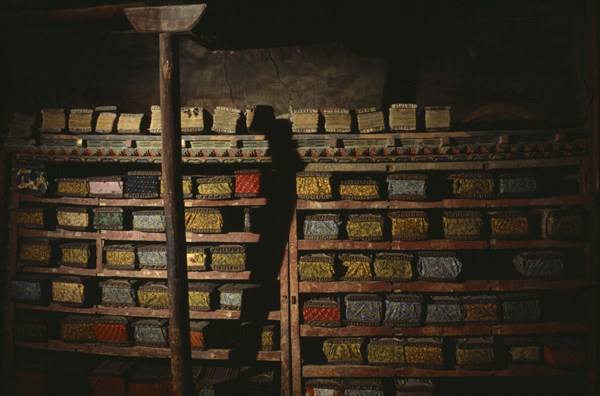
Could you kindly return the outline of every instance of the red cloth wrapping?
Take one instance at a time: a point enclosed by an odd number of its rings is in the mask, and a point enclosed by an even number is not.
[[[205,347],[205,343],[204,334],[203,332],[193,331],[193,329],[190,333],[190,337],[191,345],[192,348],[203,348]]]
[[[125,324],[107,323],[96,323],[95,326],[96,337],[97,341],[101,343],[120,344],[128,344],[130,341],[127,330]]]
[[[303,307],[303,315],[304,321],[327,322],[339,322],[341,319],[341,314],[340,309],[334,308],[326,308],[322,307],[318,308],[314,307]]]
[[[260,194],[260,173],[256,172],[257,173],[235,173],[235,194],[238,196],[256,196]]]

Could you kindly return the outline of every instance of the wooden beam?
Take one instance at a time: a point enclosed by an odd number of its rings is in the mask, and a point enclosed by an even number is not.
[[[206,4],[193,4],[191,5],[151,7],[131,8],[124,9],[130,22],[137,32],[150,33],[182,33],[191,31],[201,18],[206,8]],[[164,108],[160,110],[164,113]]]

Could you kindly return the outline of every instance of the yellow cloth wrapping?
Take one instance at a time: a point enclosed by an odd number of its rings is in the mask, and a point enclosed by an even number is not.
[[[533,345],[531,346],[517,346],[509,348],[509,353],[513,361],[518,362],[530,362],[539,361],[541,356],[541,347]]]
[[[205,291],[194,291],[190,290],[188,295],[189,297],[189,303],[190,309],[210,310],[211,306],[210,297],[210,293]]]
[[[341,184],[339,188],[340,196],[344,199],[377,199],[379,196],[379,189],[378,185],[374,184]]]
[[[466,322],[493,322],[498,320],[498,304],[494,303],[463,303],[464,319],[462,319]]]
[[[370,343],[367,348],[367,357],[369,364],[388,364],[401,365],[405,364],[404,350],[404,346],[400,344],[392,345],[373,345],[373,343]]]
[[[186,256],[187,260],[187,268],[202,269],[206,269],[206,264],[207,254],[204,252],[187,252]]]
[[[29,210],[18,210],[16,213],[16,223],[20,225],[32,226],[36,226],[43,227],[44,225],[44,215],[42,210],[33,211]]]
[[[34,244],[27,244],[22,244],[20,251],[19,257],[21,261],[48,262],[51,257],[51,249],[50,245]]]
[[[503,218],[491,217],[490,220],[492,238],[528,238],[529,236],[528,220],[526,216],[514,217]]]
[[[397,279],[412,279],[413,274],[412,271],[412,262],[408,259],[396,259],[376,258],[373,264],[375,276],[379,278],[399,280]]]
[[[325,176],[298,176],[296,179],[296,190],[298,198],[305,199],[312,199],[315,197],[320,197],[324,198],[332,196],[332,190],[329,177]]]
[[[493,348],[470,348],[466,349],[456,347],[456,360],[458,365],[461,366],[473,367],[482,366],[489,366],[493,364],[494,359]]]
[[[139,289],[137,294],[139,302],[141,307],[158,308],[164,308],[168,307],[168,295],[167,291],[157,291],[145,290]]]
[[[205,196],[220,196],[227,197],[231,196],[233,191],[231,182],[222,181],[222,182],[198,183],[197,189],[198,195]]]
[[[327,359],[328,363],[362,362],[361,346],[360,343],[349,342],[347,343],[331,343],[326,340],[323,344],[322,349]]]
[[[392,236],[394,240],[403,240],[426,239],[429,225],[428,219],[419,217],[420,218],[414,218],[392,217]]]
[[[343,261],[342,265],[348,268],[344,278],[358,278],[363,279],[368,278],[369,280],[372,276],[370,265],[370,263],[365,261]]]
[[[90,341],[95,339],[95,330],[94,323],[90,321],[90,323],[61,323],[61,339],[64,341],[75,341],[79,340],[84,341]]]
[[[86,228],[89,223],[89,216],[87,212],[77,212],[57,211],[56,218],[57,218],[57,222],[60,227],[71,228]]]
[[[59,282],[54,281],[52,284],[52,301],[60,303],[65,303],[84,304],[84,285],[79,283]]]
[[[329,262],[299,261],[299,272],[301,280],[318,279],[324,279],[333,278],[334,274],[334,268],[333,263]]]
[[[106,251],[106,262],[111,264],[118,265],[134,265],[136,257],[134,251]]]
[[[187,231],[209,233],[218,233],[222,232],[223,224],[223,219],[222,214],[218,213],[204,213],[200,212],[186,211],[185,214],[185,226]]]
[[[87,181],[84,180],[80,181],[63,181],[57,181],[57,193],[60,195],[65,195],[86,196],[89,191],[89,187]]]
[[[183,193],[184,197],[192,194],[192,183],[191,178],[185,177],[187,178],[182,178],[182,185]],[[163,193],[164,185],[164,181],[161,177],[160,190],[160,194],[162,197]]]
[[[261,336],[261,342],[262,348],[263,350],[268,349],[272,349],[274,345],[274,332],[272,331],[262,331]]]
[[[483,223],[482,218],[473,217],[455,218],[443,217],[443,225],[446,238],[475,239],[481,238]]]
[[[406,360],[409,365],[425,367],[430,366],[443,366],[444,364],[443,352],[441,347],[425,346],[412,346],[406,345],[404,348]]]
[[[245,265],[246,261],[246,253],[213,253],[211,263],[214,265],[229,265],[240,266]]]
[[[383,226],[382,222],[374,221],[356,221],[348,220],[346,228],[349,239],[365,239],[378,240],[383,239]]]
[[[489,195],[493,194],[494,188],[494,180],[491,178],[459,178],[461,177],[453,179],[453,193],[458,196],[474,196]]]
[[[67,248],[61,248],[62,256],[61,261],[68,263],[88,263],[90,257],[90,253],[88,249],[82,247],[80,248],[71,247]]]

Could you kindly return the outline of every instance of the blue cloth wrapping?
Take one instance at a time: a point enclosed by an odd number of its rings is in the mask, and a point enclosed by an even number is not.
[[[339,215],[328,215],[324,214],[320,215],[307,216],[304,222],[303,229],[305,239],[338,239],[339,227],[341,223],[339,219]]]
[[[423,319],[423,297],[416,295],[396,295],[392,294],[387,296],[387,300],[385,302],[385,313],[384,322],[386,325],[407,327],[408,326],[421,326]]]
[[[380,324],[382,317],[383,304],[381,299],[378,295],[360,294],[349,294],[345,296],[346,310],[346,320],[348,324],[370,326],[376,326]]]
[[[505,322],[536,322],[541,320],[541,304],[538,296],[534,293],[523,293],[521,294],[507,294],[499,295],[502,303],[503,318]]]
[[[427,306],[426,324],[443,325],[454,325],[462,323],[463,313],[462,304],[458,298],[451,296],[436,296],[432,298],[433,302]]]
[[[417,268],[420,280],[440,281],[456,280],[462,269],[462,264],[455,254],[450,252],[420,252],[417,262]]]
[[[136,345],[159,347],[168,347],[167,334],[168,334],[166,321],[161,321],[149,320],[147,321],[143,320],[134,324],[134,341]]]
[[[14,279],[12,282],[12,294],[14,299],[24,302],[33,303],[41,303],[43,298],[42,282],[39,280]]]
[[[535,194],[537,191],[537,179],[532,176],[504,175],[499,175],[499,195],[503,197],[510,197],[529,196]]]
[[[564,275],[564,264],[562,255],[558,252],[554,251],[525,251],[527,252],[522,252],[513,258],[513,262],[517,271],[527,278],[558,278]]]
[[[403,180],[387,178],[388,188],[388,195],[390,199],[416,199],[417,197],[420,199],[425,199],[426,195],[426,180],[415,180],[407,179]]]

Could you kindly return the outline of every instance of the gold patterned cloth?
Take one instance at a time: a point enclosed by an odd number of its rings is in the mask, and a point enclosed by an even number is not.
[[[93,317],[86,315],[69,315],[61,320],[61,325],[60,336],[62,341],[69,343],[91,343],[96,342],[96,335]]]
[[[231,198],[233,191],[233,178],[230,176],[205,176],[196,178],[197,190],[197,199],[226,199]]]
[[[380,198],[379,184],[376,180],[364,179],[359,179],[357,180],[345,180],[340,182],[339,193],[341,199],[348,200],[374,200]]]
[[[369,364],[380,365],[384,365],[401,366],[406,364],[404,348],[404,340],[397,338],[381,338],[377,339],[372,339],[367,347],[367,359]]]
[[[415,131],[417,127],[417,104],[403,103],[393,103],[389,109],[389,126],[392,131]]]
[[[56,209],[56,213],[57,227],[68,230],[85,230],[89,225],[90,216],[86,208],[72,207],[60,207]]]
[[[211,268],[216,271],[241,271],[245,270],[247,257],[246,256],[245,247],[242,245],[221,245],[210,248],[211,254]]]
[[[482,238],[483,224],[483,217],[481,213],[477,211],[446,211],[443,215],[443,226],[445,238],[453,240],[476,240]]]
[[[507,211],[507,212],[489,212],[491,235],[492,239],[528,239],[530,235],[528,222],[528,217],[526,212]]]
[[[584,217],[585,216],[584,211],[578,208],[560,208],[558,209],[545,209],[542,213],[542,238],[546,239],[569,240],[577,240],[584,239],[586,235],[584,227],[585,222]]]
[[[275,325],[267,325],[262,328],[261,335],[261,350],[269,351],[275,349],[276,335],[275,329]]]
[[[188,271],[205,271],[207,268],[207,261],[208,257],[207,252],[209,248],[205,246],[188,246],[186,254],[187,267]]]
[[[494,179],[492,174],[484,173],[462,173],[449,176],[453,181],[453,193],[456,198],[468,198],[472,199],[487,198],[493,198],[494,195],[495,185]]]
[[[363,338],[331,338],[324,340],[322,349],[328,363],[333,364],[362,364],[364,359],[363,360],[362,352]]]
[[[223,216],[219,210],[214,208],[190,208],[185,210],[185,225],[186,231],[196,233],[221,233],[224,225]]]
[[[343,254],[338,257],[342,260],[342,266],[347,268],[346,272],[342,279],[352,281],[367,281],[372,280],[371,264],[372,260],[370,257],[364,255],[358,254]]]
[[[215,292],[219,284],[204,282],[193,282],[189,284],[189,291],[188,293],[190,310],[207,311],[212,310],[216,302],[215,297]]]
[[[16,210],[16,224],[22,227],[32,228],[37,229],[43,229],[46,224],[45,213],[43,208],[20,208]]]
[[[326,254],[310,254],[300,257],[298,267],[300,278],[303,281],[332,281],[334,278],[334,257]]]
[[[499,319],[499,300],[496,296],[490,295],[478,295],[476,296],[465,296],[461,297],[463,307],[464,321],[474,323],[496,323]]]
[[[138,300],[141,307],[150,308],[163,309],[168,308],[169,304],[168,299],[168,289],[166,283],[149,281],[139,287],[137,293]]]
[[[429,224],[427,213],[422,211],[399,211],[395,212],[391,212],[387,215],[391,218],[392,224],[392,236],[393,240],[415,241],[427,239]]]
[[[83,178],[55,178],[56,186],[56,195],[66,196],[85,197],[89,194],[89,187],[87,179]]]
[[[376,214],[360,214],[362,215],[350,214],[346,226],[347,233],[349,240],[370,241],[379,241],[383,239],[383,231],[384,223],[383,216]]]
[[[495,358],[494,349],[494,342],[492,337],[472,337],[468,338],[457,338],[456,343],[456,361],[459,367],[469,369],[490,369],[493,367]]]
[[[506,345],[511,361],[515,363],[530,363],[539,362],[542,357],[542,342],[536,338],[526,337],[503,337],[502,340],[503,344]]]
[[[296,191],[298,199],[321,200],[332,199],[332,191],[331,180],[332,174],[329,172],[299,172],[296,176]]]
[[[396,282],[407,281],[411,280],[413,276],[413,272],[412,268],[414,260],[413,254],[403,253],[383,252],[385,253],[377,253],[373,265],[375,276],[375,280],[379,280]]]
[[[90,262],[93,255],[94,243],[64,243],[60,245],[61,255],[60,265],[83,268],[87,267]]]
[[[191,176],[181,176],[183,195],[184,198],[191,198],[193,195],[193,189],[192,180]],[[161,198],[163,196],[164,186],[164,181],[162,177],[160,179],[160,194]]]
[[[439,369],[443,368],[445,364],[444,359],[442,338],[409,338],[405,345],[405,356],[407,364],[412,367],[423,368]]]
[[[87,288],[89,288],[89,283],[87,279],[74,276],[65,276],[63,277],[56,277],[52,279],[52,300],[53,302],[65,305],[82,306],[86,303]]]
[[[19,262],[26,265],[39,266],[45,266],[49,265],[53,255],[53,250],[52,245],[48,239],[29,238],[21,240],[19,254]]]
[[[105,260],[103,266],[108,269],[135,270],[136,258],[135,248],[133,245],[125,244],[119,245],[109,245],[104,247]]]

